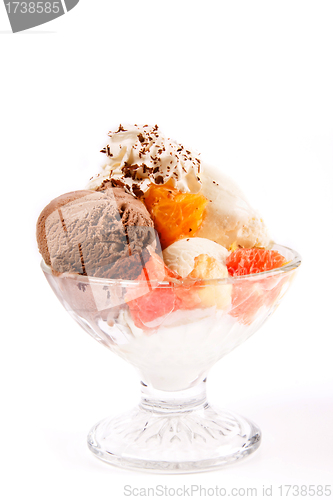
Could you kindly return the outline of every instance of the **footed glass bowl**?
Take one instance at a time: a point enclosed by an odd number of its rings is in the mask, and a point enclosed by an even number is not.
[[[220,359],[251,336],[276,309],[290,285],[301,262],[300,256],[294,250],[278,245],[273,247],[286,257],[288,263],[277,269],[247,276],[210,280],[184,280],[177,282],[107,280],[72,274],[55,275],[43,261],[42,268],[51,287],[70,315],[95,339],[136,367],[141,380],[142,402],[126,414],[102,420],[92,428],[88,436],[88,447],[98,458],[119,467],[169,473],[199,472],[218,468],[247,456],[258,448],[261,438],[260,430],[254,423],[234,413],[212,407],[206,400],[206,377],[211,367]]]

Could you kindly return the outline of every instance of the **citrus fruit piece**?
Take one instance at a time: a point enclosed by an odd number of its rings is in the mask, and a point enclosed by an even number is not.
[[[135,284],[127,289],[125,300],[129,308],[134,322],[136,326],[142,329],[147,330],[156,328],[162,324],[165,317],[173,311],[180,309],[191,309],[200,305],[200,299],[195,290],[195,281],[193,285],[184,286],[181,281],[183,279],[176,273],[165,266],[163,260],[156,254],[152,254],[142,271],[139,277],[135,280]]]
[[[235,283],[233,286],[232,297],[232,308],[230,312],[230,315],[237,318],[242,324],[251,324],[253,320],[254,320],[259,309],[263,306],[270,308],[278,301],[284,284],[288,282],[289,276],[271,276],[264,279],[257,281],[244,280],[244,282]]]
[[[235,317],[241,322],[245,324],[250,324],[254,319],[259,309],[263,306],[272,307],[279,297],[283,282],[281,278],[276,276],[267,276],[258,281],[246,280],[234,283],[232,295],[232,309],[230,314]],[[278,252],[274,250],[268,250],[255,248],[249,249],[239,249],[234,251],[227,257],[226,262],[229,274],[233,276],[240,276],[258,273],[278,268],[286,264],[286,259]]]
[[[278,252],[274,250],[269,250],[258,248],[242,248],[234,251],[227,257],[226,262],[229,274],[232,276],[238,276],[251,274],[271,270],[280,267],[286,263],[286,259]]]
[[[201,226],[204,216],[204,211],[208,201],[203,195],[199,194],[184,193],[173,187],[170,181],[163,185],[152,185],[145,195],[144,202],[154,222],[155,227],[160,237],[161,245],[163,249],[179,239],[194,236]]]
[[[242,324],[251,324],[259,308],[264,305],[264,294],[260,284],[252,281],[244,281],[233,285],[232,298],[232,308],[230,312],[230,315],[238,319]]]
[[[166,316],[176,309],[176,296],[171,288],[161,286],[150,291],[146,294],[132,301],[128,302],[132,317],[136,326],[142,329],[150,328],[154,328],[160,325]]]

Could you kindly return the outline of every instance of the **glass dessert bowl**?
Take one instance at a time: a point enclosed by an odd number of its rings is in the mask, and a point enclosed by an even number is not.
[[[252,335],[276,309],[290,285],[301,262],[298,252],[276,244],[275,249],[286,258],[287,264],[273,270],[249,275],[209,280],[184,279],[179,282],[109,280],[67,273],[57,275],[42,261],[42,269],[51,287],[67,311],[91,336],[137,368],[141,382],[141,402],[132,410],[119,416],[105,419],[95,425],[88,434],[88,447],[98,458],[119,467],[169,473],[199,472],[214,469],[246,457],[258,448],[261,438],[260,429],[250,421],[229,411],[216,409],[207,402],[205,385],[208,372],[216,362]]]

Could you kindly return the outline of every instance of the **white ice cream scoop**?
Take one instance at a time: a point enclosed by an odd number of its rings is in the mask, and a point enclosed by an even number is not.
[[[225,261],[229,253],[227,249],[221,245],[209,239],[196,237],[180,239],[167,247],[163,252],[163,258],[166,265],[172,270],[178,273],[181,277],[185,277],[189,275],[195,266],[195,258],[200,255],[204,254],[214,258],[220,263],[225,265]]]
[[[201,238],[212,240],[229,249],[234,246],[238,246],[247,248],[258,247],[268,248],[272,244],[270,236],[261,216],[252,208],[244,194],[234,181],[218,170],[206,164],[202,164],[202,172],[198,175],[203,185],[200,193],[206,197],[209,201],[206,207],[204,219],[201,227],[195,235]]]

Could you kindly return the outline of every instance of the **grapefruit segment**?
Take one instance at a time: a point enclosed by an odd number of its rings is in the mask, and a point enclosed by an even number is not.
[[[234,251],[227,257],[226,262],[229,274],[232,276],[238,276],[262,272],[274,269],[280,267],[286,263],[286,259],[278,252],[274,250],[269,250],[258,248],[241,248]]]
[[[133,287],[128,288],[125,298],[133,319],[136,326],[140,328],[148,331],[161,325],[168,314],[179,309],[192,309],[198,306],[201,302],[196,290],[195,281],[192,285],[184,286],[182,283],[182,278],[175,272],[168,268],[157,254],[152,254],[140,275],[135,281]]]
[[[229,313],[241,322],[245,324],[250,324],[255,318],[257,312],[262,306],[271,307],[277,301],[285,278],[277,276],[267,276],[260,280],[246,280],[234,283],[232,295],[232,309]],[[243,276],[262,272],[278,268],[286,264],[286,259],[278,252],[274,250],[268,250],[256,248],[250,249],[239,249],[234,251],[227,257],[226,262],[229,274],[233,276]]]

